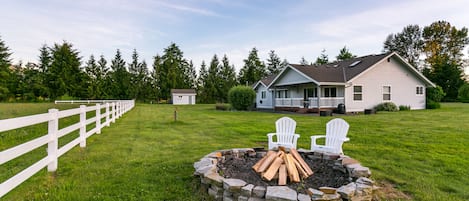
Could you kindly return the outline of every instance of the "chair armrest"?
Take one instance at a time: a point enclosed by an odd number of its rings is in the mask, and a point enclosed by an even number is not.
[[[316,142],[317,139],[324,138],[327,136],[325,135],[317,135],[309,137],[311,138],[311,148],[315,147],[317,145]]]
[[[312,141],[314,141],[321,138],[325,138],[327,136],[325,135],[314,135],[316,136],[312,136],[310,137]]]
[[[345,142],[350,141],[350,138],[344,138],[343,141]]]
[[[277,134],[275,133],[268,133],[267,136],[269,137],[271,137]]]

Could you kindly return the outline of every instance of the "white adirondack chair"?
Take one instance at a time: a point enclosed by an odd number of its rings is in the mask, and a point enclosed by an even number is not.
[[[342,146],[343,142],[349,141],[349,138],[346,137],[349,128],[349,124],[344,120],[340,118],[336,118],[328,122],[326,126],[326,135],[311,136],[311,151],[327,152],[339,154],[343,154]],[[316,144],[316,140],[320,138],[325,138],[325,145],[320,145]]]
[[[268,138],[268,144],[269,150],[270,150],[274,149],[279,147],[277,146],[282,146],[286,148],[295,148],[296,150],[297,142],[297,141],[300,136],[299,134],[295,134],[296,125],[296,121],[288,117],[282,117],[276,121],[276,133],[271,133],[267,134]],[[276,137],[275,142],[274,140],[274,136]]]

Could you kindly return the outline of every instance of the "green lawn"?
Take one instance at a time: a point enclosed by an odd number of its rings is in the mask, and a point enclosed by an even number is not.
[[[85,149],[76,147],[59,159],[58,171],[53,175],[44,170],[34,176],[2,198],[6,200],[203,200],[207,198],[195,188],[199,181],[193,178],[193,163],[205,155],[215,150],[239,147],[253,147],[266,146],[266,134],[275,130],[274,121],[285,114],[257,112],[238,112],[216,111],[213,105],[178,106],[178,122],[173,122],[174,105],[138,105],[134,109],[119,119],[111,127],[103,129],[101,135],[94,135],[89,138]],[[469,200],[469,115],[469,104],[447,103],[437,110],[408,111],[388,113],[384,112],[374,115],[360,115],[342,116],[350,125],[349,136],[352,140],[344,144],[344,153],[357,159],[363,164],[371,168],[373,179],[381,183],[392,183],[399,190],[408,194],[415,200]],[[298,144],[298,148],[310,148],[310,135],[325,133],[325,123],[332,118],[305,115],[287,114],[297,121],[297,133],[301,134]],[[27,108],[22,104],[5,104],[0,104],[0,119],[37,113],[46,112],[50,104],[29,104]],[[9,169],[20,169],[37,155],[32,154],[0,166],[0,176],[3,180],[10,174],[15,173]],[[0,151],[40,132],[32,132],[14,131],[27,137],[15,138],[12,132],[0,133]],[[39,126],[35,130],[46,128]]]

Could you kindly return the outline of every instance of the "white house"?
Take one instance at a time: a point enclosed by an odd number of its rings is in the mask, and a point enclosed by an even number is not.
[[[271,76],[257,82],[253,87],[256,92],[256,107],[261,108],[278,109],[307,108],[317,111],[323,108],[337,108],[339,104],[344,104],[347,112],[361,112],[367,109],[371,109],[383,102],[394,102],[397,106],[402,105],[409,106],[413,109],[425,109],[425,87],[435,87],[435,85],[401,57],[395,53],[385,53],[387,54],[371,55],[365,56],[323,65],[302,65],[290,64],[277,75]]]
[[[192,105],[196,103],[196,91],[193,89],[171,89],[171,91],[172,101],[173,105]]]

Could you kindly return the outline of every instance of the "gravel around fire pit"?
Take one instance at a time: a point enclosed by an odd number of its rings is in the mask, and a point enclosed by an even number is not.
[[[310,167],[313,170],[314,174],[306,179],[299,183],[293,183],[289,182],[287,186],[293,189],[296,189],[303,193],[307,188],[314,188],[316,189],[323,186],[327,186],[337,188],[351,182],[348,173],[331,168],[334,166],[334,161],[321,159],[312,159],[302,156],[305,161]],[[252,166],[262,158],[243,157],[245,158],[226,157],[224,161],[220,161],[217,165],[219,174],[226,178],[231,178],[240,179],[257,186],[274,186],[278,183],[276,179],[269,181],[263,180],[260,175],[253,170]]]

